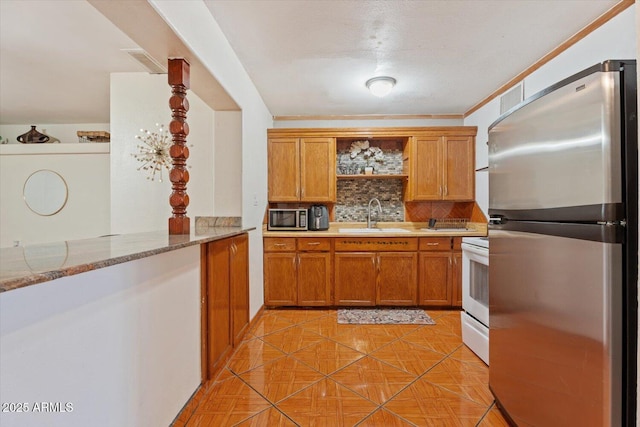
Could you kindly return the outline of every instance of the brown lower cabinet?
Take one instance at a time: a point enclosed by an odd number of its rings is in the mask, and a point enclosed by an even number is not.
[[[461,265],[460,238],[445,237],[423,238],[362,238],[358,237],[338,238],[290,238],[264,237],[264,301],[267,306],[422,306],[461,307]]]
[[[353,306],[397,305],[417,305],[417,253],[390,252],[366,253],[335,253],[335,299],[336,305]]]
[[[211,379],[224,365],[233,348],[240,342],[249,322],[248,236],[247,233],[234,237],[211,242],[201,245],[202,305],[202,374],[203,380]]]
[[[332,269],[331,240],[324,238],[264,238],[264,245],[264,300],[266,306],[327,306],[332,305],[331,285],[332,281]]]
[[[461,307],[461,269],[461,253],[455,250],[456,243],[459,249],[460,238],[442,237],[444,238],[420,238],[419,282],[419,304],[426,306]]]

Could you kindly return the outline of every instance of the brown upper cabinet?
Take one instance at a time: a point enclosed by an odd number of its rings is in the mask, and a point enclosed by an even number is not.
[[[302,138],[290,137],[275,137],[268,140],[268,198],[270,202],[334,202],[336,198],[336,147],[335,138],[329,137],[306,137]]]
[[[411,154],[412,165],[410,200],[436,200],[473,201],[475,194],[474,169],[475,159],[475,142],[473,136],[421,136],[413,138]]]
[[[476,127],[454,126],[448,127],[343,128],[272,129],[268,130],[268,201],[274,203],[319,202],[331,203],[336,201],[336,176],[337,146],[346,141],[369,140],[379,145],[391,141],[401,141],[402,157],[402,176],[408,176],[404,191],[404,201],[431,201],[436,200],[459,201],[473,201],[475,197],[475,145]]]

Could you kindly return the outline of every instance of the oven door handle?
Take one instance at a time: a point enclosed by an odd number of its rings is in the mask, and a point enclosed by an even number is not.
[[[461,245],[461,249],[464,251],[475,254],[481,256],[488,256],[488,249],[464,243]]]

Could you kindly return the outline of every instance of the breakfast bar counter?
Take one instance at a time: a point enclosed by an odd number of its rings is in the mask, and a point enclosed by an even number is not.
[[[212,241],[235,236],[254,229],[234,226],[198,228],[189,235],[170,235],[165,231],[160,231],[106,236],[95,238],[4,248],[0,248],[0,293],[56,279],[106,267]]]

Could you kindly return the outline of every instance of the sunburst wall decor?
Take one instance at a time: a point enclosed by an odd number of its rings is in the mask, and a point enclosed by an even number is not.
[[[169,171],[172,163],[169,150],[173,142],[164,126],[156,123],[158,130],[157,132],[151,132],[147,130],[141,129],[143,136],[137,135],[134,137],[142,143],[137,145],[137,153],[132,154],[135,159],[142,164],[136,170],[146,171],[148,180],[155,181],[156,172],[159,174],[159,182],[163,182],[163,169]]]

